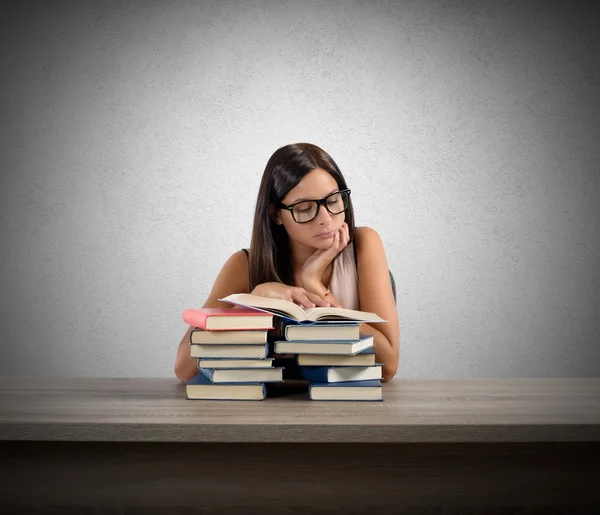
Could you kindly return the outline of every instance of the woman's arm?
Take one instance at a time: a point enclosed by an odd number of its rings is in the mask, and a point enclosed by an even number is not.
[[[249,288],[248,275],[248,262],[244,252],[241,250],[233,254],[224,265],[216,279],[208,298],[202,307],[209,308],[235,308],[232,304],[218,301],[218,299],[233,293],[247,293]],[[189,326],[178,347],[174,369],[175,374],[181,382],[185,382],[198,372],[197,365],[197,358],[190,358],[190,335],[194,327]]]
[[[224,308],[235,309],[241,307],[225,302],[220,302],[218,298],[223,298],[233,293],[249,293],[248,262],[244,252],[240,250],[232,255],[223,266],[203,307],[208,308]],[[304,307],[313,307],[317,305],[324,306],[328,304],[317,295],[313,294],[301,288],[273,282],[258,285],[252,293],[258,295],[276,298],[282,298],[296,303]],[[197,364],[197,358],[190,358],[190,335],[194,327],[189,326],[178,347],[174,369],[176,377],[183,383],[198,373]]]
[[[373,335],[377,362],[383,363],[383,381],[387,382],[393,378],[398,370],[400,341],[399,325],[395,302],[390,281],[388,266],[384,248],[379,234],[373,229],[366,227],[358,227],[355,234],[358,268],[358,291],[360,306],[360,310],[375,313],[388,322],[371,324],[361,323],[361,334]]]

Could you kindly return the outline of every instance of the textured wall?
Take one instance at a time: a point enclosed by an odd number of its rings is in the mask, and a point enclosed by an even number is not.
[[[587,376],[600,374],[600,298],[599,63],[598,8],[571,2],[386,2],[380,1],[150,2],[140,1],[2,2],[0,42],[2,312],[0,374],[83,376],[171,376],[176,348],[186,327],[180,311],[202,304],[220,267],[231,253],[248,244],[256,191],[267,159],[278,146],[307,140],[325,148],[338,162],[352,187],[358,225],[372,226],[381,233],[397,281],[402,340],[400,376],[413,377]]]

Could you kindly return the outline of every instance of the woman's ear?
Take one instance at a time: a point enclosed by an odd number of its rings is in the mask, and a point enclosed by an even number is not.
[[[274,223],[278,225],[282,225],[283,222],[282,222],[280,214],[281,212],[280,210],[275,208],[275,207],[272,203],[269,207],[269,216],[273,221]]]

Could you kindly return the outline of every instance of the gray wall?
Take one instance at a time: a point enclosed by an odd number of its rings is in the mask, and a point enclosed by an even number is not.
[[[255,196],[265,163],[276,147],[304,140],[323,146],[338,161],[352,189],[358,225],[374,226],[382,236],[398,286],[402,342],[399,377],[510,377],[587,376],[599,374],[600,196],[598,148],[600,119],[598,9],[571,2],[311,2],[307,1],[227,2],[140,2],[20,2],[1,13],[1,306],[1,375],[126,376],[171,376],[175,352],[186,326],[180,318],[183,308],[201,305],[227,256],[249,243]]]

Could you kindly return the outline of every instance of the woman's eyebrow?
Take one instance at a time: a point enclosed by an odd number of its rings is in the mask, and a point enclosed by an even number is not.
[[[317,200],[319,199],[309,198],[299,198],[289,203],[292,204],[301,201],[313,200]],[[336,192],[339,191],[339,188],[336,188],[332,190],[323,197],[321,198],[324,198],[331,194]]]

